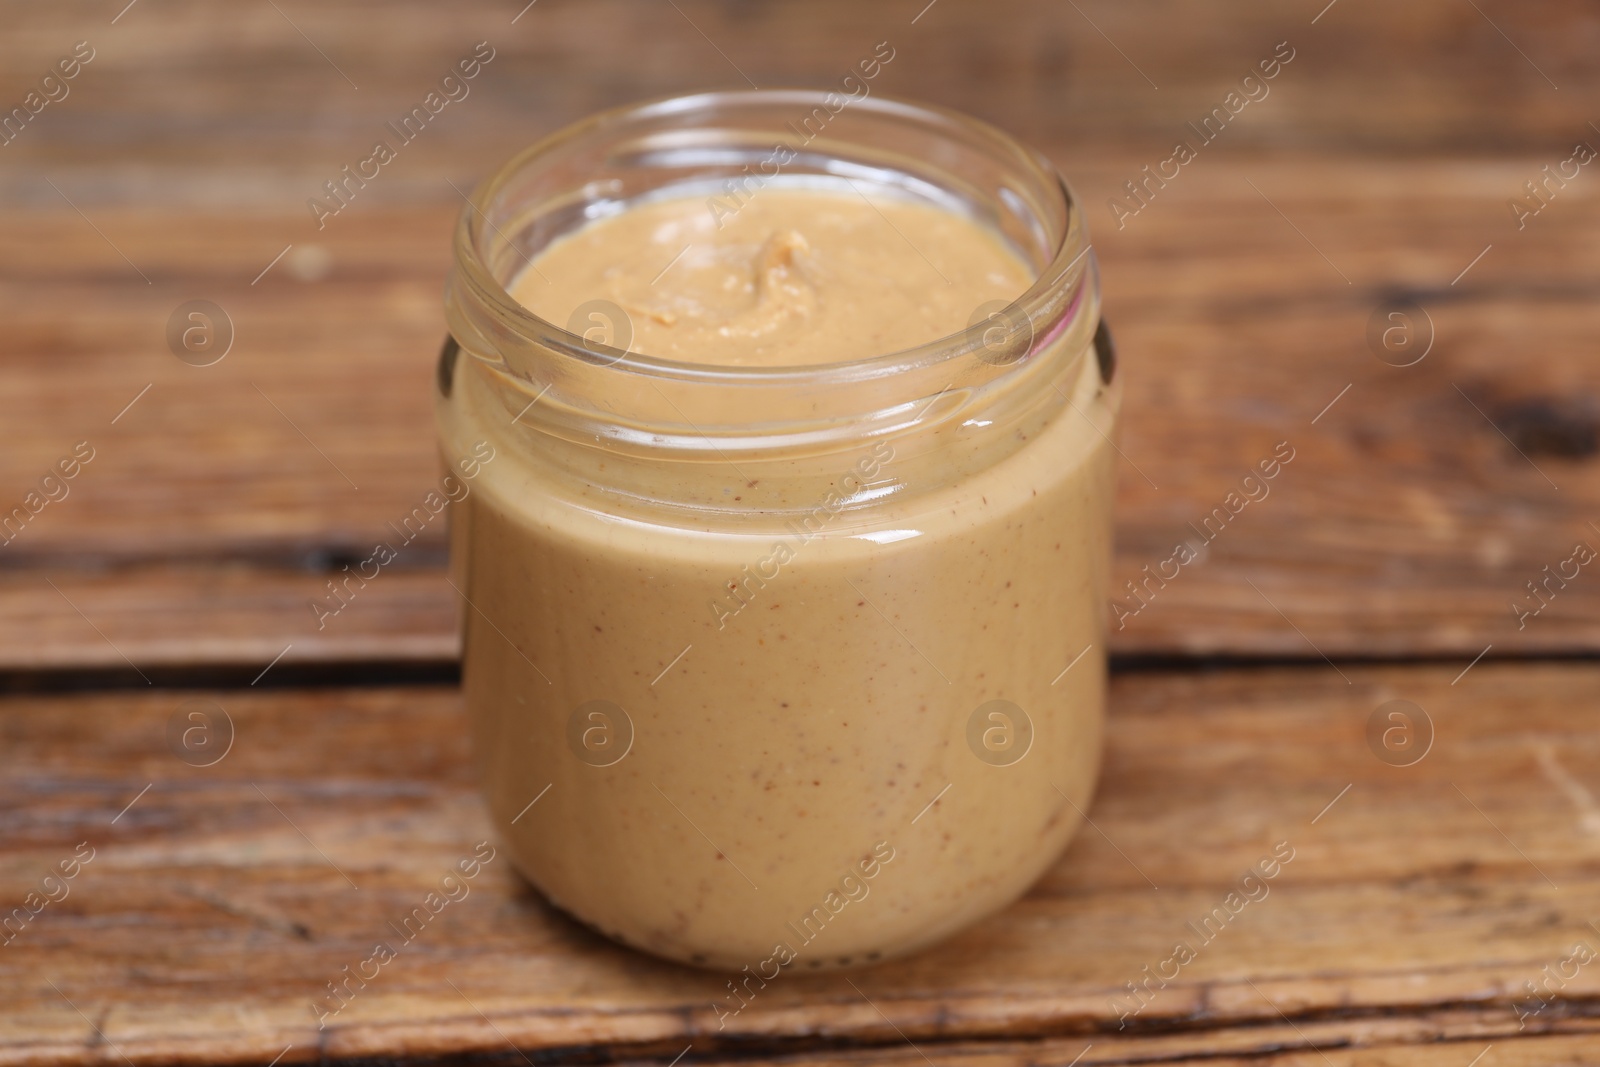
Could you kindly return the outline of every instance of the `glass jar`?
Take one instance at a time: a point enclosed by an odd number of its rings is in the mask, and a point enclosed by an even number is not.
[[[469,481],[452,519],[452,580],[462,596],[464,689],[487,806],[515,864],[555,905],[611,938],[664,957],[746,974],[735,1010],[783,969],[856,965],[915,950],[1013,902],[1058,857],[1089,804],[1101,756],[1114,426],[1121,386],[1099,317],[1098,276],[1080,208],[1049,163],[990,126],[959,115],[889,100],[800,91],[749,91],[676,98],[594,116],[524,151],[482,185],[460,220],[446,299],[451,336],[440,358],[438,411],[445,462]],[[605,305],[568,329],[532,315],[508,296],[509,284],[554,237],[651,196],[759,194],[772,182],[821,187],[843,183],[964,213],[1000,234],[1037,274],[1027,293],[1005,307],[977,307],[965,332],[859,361],[792,368],[679,363],[626,351],[627,324]]]

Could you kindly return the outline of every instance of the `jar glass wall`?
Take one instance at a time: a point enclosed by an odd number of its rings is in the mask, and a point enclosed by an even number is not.
[[[440,361],[438,411],[446,463],[474,474],[452,523],[452,579],[463,595],[463,677],[478,766],[492,815],[518,868],[559,907],[618,941],[682,961],[755,973],[867,963],[935,941],[1015,900],[1060,853],[1087,807],[1100,761],[1114,423],[1121,386],[1100,324],[1097,273],[1077,205],[1046,161],[978,121],[889,100],[762,90],[678,98],[597,116],[532,147],[484,183],[460,221],[447,302],[452,337]],[[506,292],[545,246],[586,223],[661,196],[756,197],[780,185],[916,200],[969,216],[1000,235],[1037,275],[1016,302],[973,308],[969,330],[855,362],[782,367],[678,363],[627,351],[627,314],[601,301],[569,328],[534,317]]]

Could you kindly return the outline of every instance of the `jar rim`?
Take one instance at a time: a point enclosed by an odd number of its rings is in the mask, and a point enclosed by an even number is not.
[[[780,366],[700,363],[612,348],[592,341],[530,311],[491,273],[483,254],[486,229],[495,229],[487,210],[504,187],[534,161],[588,135],[629,122],[731,107],[793,104],[799,107],[823,107],[832,90],[786,88],[721,90],[658,97],[598,112],[549,134],[511,157],[478,185],[463,208],[455,233],[456,274],[483,308],[515,334],[576,359],[660,379],[733,384],[867,381],[940,365],[994,345],[994,322],[977,322],[958,331],[921,344],[852,360]],[[1046,157],[992,124],[952,109],[874,94],[849,99],[849,107],[915,123],[950,126],[984,141],[1041,188],[1050,190],[1063,220],[1048,262],[1041,267],[1027,289],[1008,304],[1002,323],[1009,335],[1027,331],[1027,352],[1050,338],[1034,335],[1033,324],[1052,303],[1059,303],[1063,286],[1076,286],[1093,267],[1092,246],[1088,241],[1080,204],[1066,180]]]

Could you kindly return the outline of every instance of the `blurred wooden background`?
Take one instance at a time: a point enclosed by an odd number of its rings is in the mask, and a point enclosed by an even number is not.
[[[1384,8],[1341,0],[1311,25],[1315,5],[936,3],[914,23],[900,6],[541,2],[521,15],[490,4],[250,8],[140,0],[117,21],[87,3],[17,8],[2,44],[8,107],[80,39],[97,57],[0,155],[5,363],[0,369],[0,500],[9,508],[78,439],[98,452],[71,492],[0,553],[1,665],[16,669],[127,665],[42,578],[49,577],[141,668],[263,664],[292,642],[283,664],[453,657],[453,606],[440,576],[442,533],[409,551],[363,611],[318,634],[306,605],[330,564],[366,554],[386,521],[409,510],[435,478],[428,375],[443,329],[439,295],[459,194],[521,146],[587,112],[646,96],[715,86],[833,83],[884,39],[897,50],[874,89],[969,110],[1043,147],[1074,182],[1088,210],[1130,387],[1122,449],[1148,480],[1124,466],[1118,585],[1169,552],[1277,440],[1290,439],[1302,459],[1193,568],[1117,636],[1121,654],[1255,656],[1448,656],[1585,651],[1600,637],[1600,581],[1576,581],[1522,630],[1510,604],[1594,531],[1597,362],[1588,350],[1597,264],[1595,186],[1586,169],[1520,232],[1506,203],[1587,138],[1599,21],[1578,3],[1479,12],[1465,0]],[[318,231],[306,203],[483,39],[498,57],[345,211]],[[1119,232],[1105,202],[1146,163],[1156,164],[1280,40],[1297,56],[1225,132]],[[1433,351],[1411,369],[1380,364],[1365,342],[1369,315],[1396,294],[1421,300],[1437,329]],[[211,299],[229,312],[237,339],[221,364],[197,369],[172,358],[163,339],[169,313],[187,299]],[[1348,384],[1353,388],[1313,427],[1310,420]],[[1295,634],[1246,576],[1306,635]]]
[[[991,1061],[1086,1063],[1223,1054],[1306,1062],[1466,1062],[1490,1043],[1495,1064],[1576,1056],[1600,999],[1593,967],[1521,1027],[1515,1004],[1580,939],[1600,945],[1570,890],[1595,873],[1600,571],[1542,585],[1584,543],[1600,551],[1600,361],[1595,358],[1600,178],[1586,165],[1520,227],[1509,203],[1585,143],[1600,148],[1600,11],[1572,0],[1523,7],[1499,0],[1200,2],[542,0],[451,4],[75,0],[3,9],[0,118],[83,40],[95,55],[0,151],[0,513],[10,512],[82,440],[95,458],[0,551],[0,685],[16,694],[0,704],[0,909],[81,839],[104,843],[78,891],[0,953],[0,1062],[251,1061],[315,1056],[505,1054],[508,1033],[529,1053],[670,1059],[686,1046],[718,1056]],[[734,1041],[703,1010],[718,984],[600,946],[545,912],[504,870],[500,912],[437,946],[439,968],[506,935],[549,973],[516,989],[513,953],[478,961],[482,1016],[423,969],[374,996],[337,1039],[308,1026],[304,1004],[377,920],[317,897],[343,885],[305,844],[335,834],[354,866],[390,870],[371,820],[422,799],[396,836],[450,854],[484,828],[464,775],[452,689],[456,622],[441,530],[431,530],[321,632],[306,602],[423,496],[438,477],[431,404],[449,234],[465,191],[519,147],[598,108],[699,88],[833,84],[883,40],[897,52],[872,89],[970,111],[1039,146],[1065,171],[1086,205],[1127,380],[1116,584],[1163,558],[1281,440],[1297,458],[1178,579],[1114,634],[1119,724],[1097,821],[1033,898],[945,952],[859,977],[870,1011],[839,981],[798,983]],[[1310,814],[1349,781],[1352,822],[1288,877],[1308,884],[1230,957],[1205,960],[1130,1039],[1105,1004],[1180,925],[1107,845],[1112,840],[1205,900],[1251,861],[1286,788]],[[305,204],[482,40],[496,50],[482,74],[320,231]],[[1282,41],[1295,59],[1121,229],[1106,202],[1157,161]],[[256,745],[205,775],[167,755],[160,731],[171,708],[203,687],[258,728]],[[1395,695],[1433,708],[1439,749],[1414,769],[1383,766],[1361,740],[1368,712]],[[194,368],[167,350],[168,316],[196,298],[225,308],[236,336],[224,360]],[[1373,313],[1400,299],[1425,308],[1433,346],[1409,368],[1381,362],[1367,338]],[[1191,745],[1219,795],[1149,734],[1175,707],[1193,710]],[[247,785],[258,772],[308,835],[302,840]],[[1195,831],[1188,810],[1213,802],[1228,847]],[[436,748],[424,761],[383,731],[409,723]],[[1084,926],[1084,896],[1105,901],[1104,926]],[[106,821],[147,783],[159,784],[115,825]],[[1033,945],[1029,922],[1071,926]],[[329,761],[372,748],[389,764]],[[238,981],[263,959],[273,982]]]

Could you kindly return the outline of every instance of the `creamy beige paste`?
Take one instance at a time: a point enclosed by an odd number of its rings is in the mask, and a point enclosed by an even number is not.
[[[516,300],[543,318],[565,326],[577,306],[596,297],[612,301],[630,316],[634,352],[688,362],[772,366],[841,362],[875,356],[935,340],[967,328],[974,309],[987,300],[1013,300],[1031,284],[1032,272],[993,235],[961,216],[927,205],[857,193],[777,189],[759,191],[733,214],[714,215],[704,199],[683,197],[643,204],[558,240],[512,287]]]
[[[1049,866],[1073,832],[1092,792],[1100,753],[1111,468],[1108,438],[1113,405],[1090,356],[1055,383],[1060,395],[1010,425],[948,426],[933,433],[939,475],[863,509],[828,511],[799,539],[790,522],[755,512],[732,519],[636,510],[580,472],[539,458],[538,434],[514,422],[481,374],[462,374],[444,410],[445,448],[464,454],[480,439],[497,447],[455,523],[453,557],[466,596],[464,682],[491,808],[518,867],[558,905],[615,938],[659,954],[740,972],[718,1018],[753,1004],[780,970],[867,962],[935,941],[1013,901]],[[522,304],[558,324],[588,299],[613,300],[634,319],[634,351],[709,363],[813,364],[880,354],[959,331],[982,301],[1013,298],[1029,285],[1030,269],[994,235],[968,219],[930,207],[836,192],[763,189],[719,230],[701,197],[655,202],[597,222],[549,246],[512,289]],[[993,699],[1014,702],[1032,723],[1031,748],[1009,767],[980,760],[968,742],[974,712]],[[882,441],[836,457],[843,492],[895,471],[915,449]],[[656,490],[665,499],[696,499],[708,478],[738,479],[702,464],[690,472],[663,468]],[[1008,443],[1004,458],[980,461],[976,439]],[[1003,743],[1008,720],[986,718],[980,724]],[[572,737],[606,756],[577,759]],[[601,709],[572,733],[574,709]],[[629,728],[593,700],[623,708]],[[814,495],[778,504],[814,509]]]

